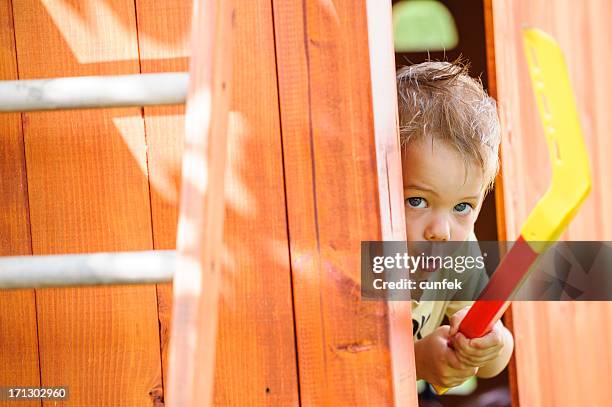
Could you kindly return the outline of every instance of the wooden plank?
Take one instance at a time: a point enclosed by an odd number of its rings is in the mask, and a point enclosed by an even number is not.
[[[235,7],[232,56],[233,62],[231,113],[229,118],[227,174],[225,192],[226,200],[223,254],[223,299],[219,306],[218,336],[216,352],[217,366],[215,373],[214,401],[215,405],[297,405],[298,397],[288,245],[283,184],[283,170],[274,51],[271,7],[269,2],[238,3]],[[174,320],[185,313],[177,310],[175,303]]]
[[[147,150],[147,161],[153,233],[153,248],[160,250],[176,248],[176,233],[178,218],[178,202],[181,173],[180,166],[185,132],[184,105],[172,106],[145,107],[143,112],[145,123]],[[188,71],[189,42],[191,21],[192,0],[136,0],[136,6],[141,73],[154,73]],[[172,284],[157,284],[157,295],[163,379],[167,381],[169,338],[172,302]]]
[[[0,256],[31,254],[31,245],[24,148],[20,114],[1,114],[0,124]],[[38,386],[40,382],[35,297],[34,290],[0,291],[0,382],[4,386]],[[0,80],[11,80],[18,79],[11,0],[0,0],[0,50]],[[39,401],[30,401],[23,404],[29,406],[41,405]]]
[[[288,214],[299,366],[301,403],[307,405],[390,405],[405,400],[416,406],[414,389],[407,389],[403,395],[398,394],[390,358],[396,356],[389,337],[390,310],[382,302],[362,302],[360,298],[360,240],[381,240],[383,230],[380,195],[389,194],[397,200],[397,190],[391,191],[378,184],[377,170],[384,147],[376,144],[384,139],[392,146],[398,134],[374,134],[369,58],[368,31],[365,2],[339,1],[334,3],[285,1],[273,1],[274,11]],[[386,151],[395,159],[388,164],[391,170],[398,170],[397,146]],[[413,383],[414,371],[407,370],[408,377],[399,378]],[[406,347],[411,347],[411,336],[407,335]],[[395,100],[395,91],[388,98]],[[411,360],[405,354],[402,361]]]
[[[488,84],[488,93],[492,97],[499,103],[497,87],[496,68],[496,59],[494,29],[493,6],[493,0],[483,0],[483,5],[487,62]],[[499,158],[500,160],[500,168],[495,181],[494,194],[496,211],[497,233],[497,239],[500,243],[508,241],[506,230],[504,191],[502,152],[500,148]],[[514,351],[507,366],[508,372],[508,382],[513,406],[519,406],[518,389],[516,357],[516,353]],[[504,324],[514,336],[514,328],[512,310],[512,306],[506,310],[503,319]],[[505,252],[504,246],[501,253]]]
[[[148,157],[149,181],[150,185],[154,249],[174,249],[176,245],[176,227],[178,219],[178,200],[181,171],[180,167],[185,128],[184,117],[184,106],[145,107],[144,112]],[[191,22],[192,1],[186,0],[164,1],[160,0],[137,0],[136,4],[141,73],[184,72],[188,70],[189,40],[189,29]]]
[[[298,383],[292,297],[290,259],[284,184],[284,174],[277,80],[272,5],[268,0],[253,0],[248,2],[236,2],[234,18],[232,95],[228,135],[228,160],[226,190],[226,220],[224,232],[224,269],[226,273],[223,300],[220,305],[219,338],[217,345],[218,365],[215,377],[215,404],[221,406],[294,406],[299,404]]]
[[[370,63],[370,78],[372,86],[372,105],[377,165],[377,178],[380,204],[381,234],[382,240],[407,240],[406,231],[401,158],[401,145],[397,126],[398,120],[398,109],[396,97],[396,85],[395,55],[392,30],[392,11],[390,2],[381,2],[374,0],[367,0],[366,4]],[[389,302],[388,328],[394,401],[397,406],[418,405],[418,395],[414,385],[416,378],[412,329],[411,302]]]
[[[212,404],[213,398],[219,295],[222,280],[221,255],[224,219],[224,184],[227,153],[227,129],[231,83],[231,55],[232,5],[218,0],[195,0],[192,27],[193,50],[190,65],[190,84],[188,93],[186,130],[182,172],[181,201],[177,241],[179,260],[173,283],[173,313],[167,403],[174,406],[208,406]]]
[[[559,42],[566,56],[593,171],[593,190],[563,238],[569,240],[610,240],[612,231],[612,195],[604,175],[610,172],[610,162],[605,156],[612,148],[607,134],[611,124],[609,94],[611,79],[605,74],[612,66],[605,41],[612,33],[609,23],[612,13],[602,0],[578,4],[566,0],[547,4],[519,1],[498,0],[492,3],[495,46],[496,72],[503,133],[502,148],[505,211],[507,238],[515,238],[523,220],[544,191],[550,179],[548,156],[526,67],[520,28],[525,25],[538,27],[552,34]],[[612,366],[602,361],[612,360],[609,342],[612,335],[612,305],[608,303],[569,302],[563,303],[524,303],[513,304],[513,320],[516,348],[515,353],[519,403],[524,406],[539,405],[549,406],[606,405],[612,397],[612,390],[608,384]]]
[[[139,108],[98,111],[55,112],[24,115],[24,130],[33,250],[34,254],[44,254],[152,249],[143,124]],[[155,291],[154,286],[120,287],[37,290],[37,305],[40,351],[41,385],[69,385],[70,406],[160,404],[156,396],[161,390],[161,372]],[[102,2],[90,1],[69,4],[57,1],[22,1],[14,3],[15,27],[18,61],[21,79],[46,77],[138,73],[138,61],[134,1],[115,0]]]
[[[494,28],[492,0],[483,0],[483,9],[485,29],[486,56],[487,64],[487,93],[497,101],[498,97],[496,73],[496,69]],[[501,151],[499,155],[500,163],[500,168],[495,180],[494,193],[496,211],[497,233],[497,239],[500,241],[507,241],[504,203],[503,174],[503,167],[502,162]]]

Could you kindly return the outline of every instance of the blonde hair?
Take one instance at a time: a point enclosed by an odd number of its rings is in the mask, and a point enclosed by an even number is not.
[[[498,152],[500,141],[500,127],[495,100],[488,96],[479,80],[473,78],[468,75],[468,66],[458,59],[454,62],[426,62],[401,68],[397,74],[397,84],[399,108],[400,141],[404,148],[413,141],[427,139],[445,141],[459,152],[465,161],[472,160],[479,164],[483,171],[485,192],[492,188],[499,166]]]

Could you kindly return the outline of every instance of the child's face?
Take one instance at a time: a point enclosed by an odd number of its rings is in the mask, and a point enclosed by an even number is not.
[[[466,163],[458,152],[444,142],[435,140],[432,148],[431,140],[411,142],[403,154],[402,159],[407,239],[411,241],[466,241],[473,230],[474,224],[480,210],[484,194],[483,183],[483,170],[475,163]]]

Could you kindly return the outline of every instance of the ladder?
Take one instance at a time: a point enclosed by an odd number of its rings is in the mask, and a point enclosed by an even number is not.
[[[227,148],[226,136],[231,86],[231,40],[233,5],[228,0],[194,0],[192,23],[192,48],[189,73],[180,72],[111,76],[96,76],[32,80],[0,81],[0,112],[20,112],[50,110],[186,104],[186,127],[182,169],[181,191],[176,251],[167,250],[132,252],[0,257],[0,289],[91,286],[99,285],[173,283],[173,313],[181,318],[173,318],[171,330],[169,382],[166,386],[166,402],[171,406],[199,406],[212,404],[219,290],[221,269],[219,265],[223,232],[224,202],[224,178]]]

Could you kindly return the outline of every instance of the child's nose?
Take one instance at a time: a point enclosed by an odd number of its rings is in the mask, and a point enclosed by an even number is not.
[[[434,216],[430,221],[425,229],[424,234],[424,238],[429,241],[446,241],[450,240],[450,226],[448,221],[442,216]]]

